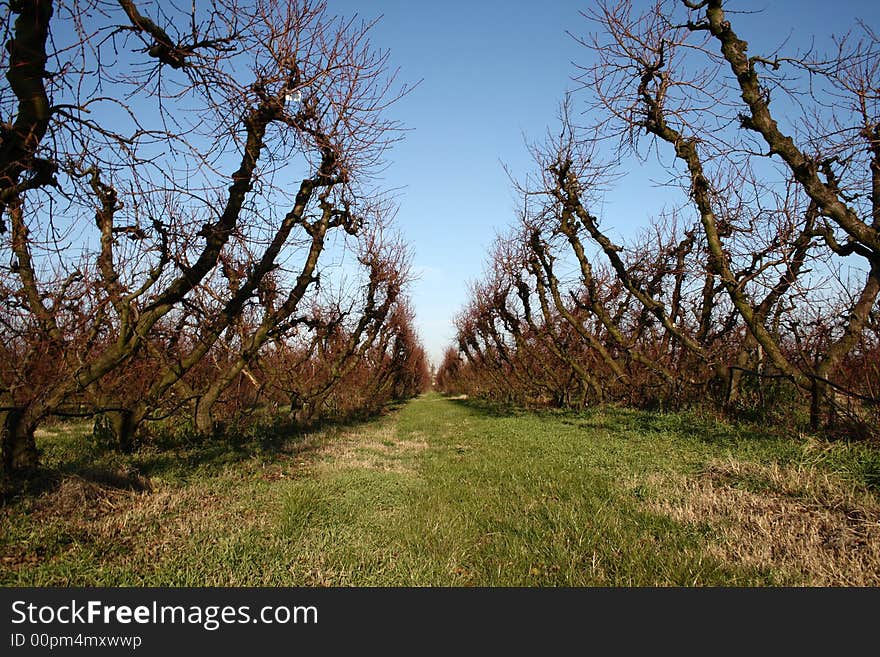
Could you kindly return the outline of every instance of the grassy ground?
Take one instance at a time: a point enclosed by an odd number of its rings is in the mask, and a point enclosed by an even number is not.
[[[880,585],[880,456],[871,448],[793,436],[777,437],[684,414],[659,414],[603,408],[580,414],[505,412],[472,402],[429,394],[376,421],[277,440],[243,437],[236,443],[179,444],[125,458],[93,447],[82,429],[67,427],[40,436],[49,473],[39,487],[6,502],[0,510],[0,585],[359,585],[591,586],[600,585]]]

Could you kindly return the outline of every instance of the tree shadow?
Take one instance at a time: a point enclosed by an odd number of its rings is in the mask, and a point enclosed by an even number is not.
[[[155,441],[154,445],[138,452],[134,457],[139,471],[149,477],[171,475],[186,479],[196,473],[203,475],[220,471],[225,467],[253,459],[275,460],[280,458],[303,457],[316,451],[332,436],[351,431],[355,431],[382,416],[396,412],[404,403],[393,403],[373,413],[360,413],[338,418],[325,418],[305,424],[292,421],[286,417],[272,418],[247,425],[234,425],[217,429],[214,433],[204,436],[185,432],[177,436],[165,436]]]
[[[304,425],[293,422],[286,418],[265,418],[249,425],[232,425],[219,429],[208,435],[199,435],[189,429],[185,421],[176,427],[170,423],[141,440],[135,450],[125,453],[94,442],[85,431],[69,436],[59,435],[50,439],[42,451],[47,464],[28,472],[0,476],[0,505],[53,493],[67,480],[75,478],[102,488],[124,491],[150,492],[152,478],[183,481],[219,473],[225,468],[253,460],[269,461],[306,458],[322,447],[332,436],[358,429],[382,416],[397,412],[406,402],[394,402],[371,414],[361,413],[342,418],[324,419]]]
[[[459,396],[457,397],[444,397],[444,399],[460,408],[465,410],[471,415],[489,418],[502,418],[519,417],[535,413],[540,411],[524,408],[511,403],[488,400],[478,398],[464,397]]]
[[[528,415],[555,421],[563,425],[580,429],[649,435],[673,432],[686,439],[717,445],[740,443],[744,441],[764,441],[780,439],[780,432],[778,428],[747,421],[729,421],[715,413],[698,409],[667,411],[626,407],[610,404],[596,405],[580,410],[539,407],[527,408],[508,403],[476,398],[445,398],[449,401],[473,415],[489,418],[514,418]]]
[[[147,492],[151,490],[150,482],[138,469],[130,466],[105,464],[97,454],[91,459],[86,458],[54,467],[41,467],[25,472],[2,476],[0,480],[0,505],[8,505],[18,500],[38,497],[55,492],[61,487],[64,481],[73,478],[107,489],[135,492]]]

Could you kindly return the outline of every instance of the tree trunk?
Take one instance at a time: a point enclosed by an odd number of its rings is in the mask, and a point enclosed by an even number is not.
[[[312,423],[313,414],[312,405],[308,400],[292,399],[291,404],[290,411],[288,415],[289,419],[301,427],[309,427]]]
[[[35,424],[26,421],[24,408],[14,408],[0,411],[0,443],[2,443],[2,451],[3,465],[5,472],[9,473],[33,470],[39,465],[39,453],[35,444],[34,434]]]
[[[729,369],[725,402],[725,406],[730,409],[740,400],[741,394],[743,371],[735,366]],[[738,365],[744,365],[741,361]]]
[[[827,393],[827,384],[816,379],[814,379],[812,384],[811,393],[810,420],[810,429],[815,432],[821,429],[823,413],[825,405],[825,397]]]
[[[204,395],[197,400],[194,421],[196,431],[202,435],[207,435],[212,433],[215,429],[215,420],[213,414],[213,408],[219,394],[213,395],[209,393]]]
[[[96,418],[94,432],[96,436],[100,437],[101,441],[113,446],[123,452],[131,452],[134,446],[134,437],[140,422],[133,411],[128,409],[108,410]]]

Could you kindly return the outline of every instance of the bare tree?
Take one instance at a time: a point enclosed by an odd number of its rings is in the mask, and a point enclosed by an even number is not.
[[[4,56],[10,87],[0,91],[5,123],[0,160],[0,201],[12,230],[2,243],[12,262],[3,284],[32,335],[28,342],[59,365],[42,385],[4,389],[3,455],[6,469],[32,468],[38,458],[32,433],[41,420],[89,397],[89,390],[159,340],[155,333],[200,306],[199,339],[151,384],[145,404],[123,409],[131,419],[116,425],[123,433],[183,377],[252,304],[267,277],[291,257],[297,231],[315,232],[311,208],[330,206],[328,222],[356,233],[358,218],[374,196],[370,175],[397,134],[395,124],[383,118],[383,109],[397,97],[385,54],[369,45],[370,24],[329,17],[324,2],[217,1],[189,12],[159,5],[33,2],[11,4],[6,31],[12,35]],[[64,320],[64,313],[80,306],[86,284],[92,305],[77,324]],[[216,286],[218,269],[241,279],[223,289]],[[310,255],[306,255],[298,288],[311,284]]]
[[[767,384],[793,385],[809,398],[812,428],[846,410],[870,432],[870,408],[876,408],[876,377],[869,374],[880,284],[877,243],[880,162],[877,73],[880,57],[877,36],[866,25],[838,40],[828,57],[811,52],[748,54],[748,45],[735,31],[721,1],[660,0],[643,11],[626,0],[599,3],[584,15],[598,31],[579,40],[588,53],[579,73],[587,109],[579,126],[572,118],[573,96],[564,102],[559,133],[533,149],[537,170],[519,189],[528,203],[513,241],[521,254],[501,285],[493,274],[481,284],[498,294],[477,294],[458,323],[458,343],[469,364],[464,368],[449,360],[443,376],[459,375],[500,390],[512,384],[512,372],[529,370],[531,354],[520,325],[543,337],[544,354],[602,397],[649,403],[657,389],[678,399],[697,399],[706,391],[731,411],[743,403],[747,387],[762,398]],[[659,215],[642,235],[623,244],[612,239],[607,228],[615,219],[595,212],[604,189],[618,182],[622,165],[656,155],[668,172],[671,186],[682,189],[684,201],[665,216]],[[485,318],[497,314],[515,341],[515,350],[495,338]],[[565,344],[559,321],[568,325],[580,341]],[[543,322],[534,322],[535,307],[541,308]],[[510,304],[512,289],[521,303]]]
[[[708,269],[717,277],[756,342],[778,371],[812,394],[812,425],[817,428],[832,377],[844,357],[856,344],[880,292],[877,221],[878,124],[876,76],[878,53],[876,36],[866,27],[860,40],[842,39],[836,52],[824,61],[807,55],[745,55],[749,45],[738,36],[725,14],[721,0],[682,3],[688,15],[677,22],[670,6],[660,4],[639,17],[632,16],[630,4],[603,5],[591,16],[611,39],[584,41],[596,58],[594,65],[586,68],[583,79],[596,91],[597,102],[614,116],[630,143],[635,144],[640,130],[667,144],[686,169],[690,198],[698,214],[708,249]],[[803,192],[797,230],[788,231],[790,259],[786,262],[777,284],[764,300],[756,300],[739,276],[730,244],[740,234],[758,230],[740,199],[719,184],[725,163],[757,172],[760,160],[769,160],[787,183],[796,183]],[[828,333],[829,339],[810,365],[793,361],[779,338],[766,325],[769,309],[797,280],[808,252],[821,247],[826,254],[841,257],[857,256],[865,260],[864,284],[854,293],[843,324]],[[788,135],[770,109],[770,98],[799,95],[786,122],[796,125],[803,118],[799,131]],[[767,254],[753,252],[756,264]]]

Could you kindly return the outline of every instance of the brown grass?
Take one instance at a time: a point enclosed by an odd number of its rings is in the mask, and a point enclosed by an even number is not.
[[[812,468],[765,465],[730,460],[712,462],[698,477],[665,482],[663,488],[675,490],[675,498],[655,503],[654,508],[686,523],[707,523],[719,533],[707,548],[714,555],[727,561],[779,572],[786,583],[797,585],[830,586],[880,586],[880,503],[869,494]]]
[[[341,467],[358,467],[358,458],[373,468],[406,470],[396,459],[408,453],[428,447],[422,440],[396,441],[393,426],[383,426],[378,432],[372,424],[370,430],[341,433],[316,431],[288,446],[268,460],[258,457],[236,463],[214,477],[191,479],[184,484],[145,477],[133,470],[106,468],[87,468],[78,474],[62,476],[37,496],[13,506],[0,507],[0,525],[7,514],[24,512],[32,518],[34,532],[29,541],[0,546],[0,568],[14,571],[54,560],[64,561],[84,549],[98,551],[107,566],[115,565],[142,572],[162,568],[162,562],[190,549],[194,540],[221,540],[254,531],[271,536],[282,498],[273,492],[275,484],[309,475],[309,470],[324,462],[332,463],[334,454],[346,454]],[[236,584],[223,573],[216,573],[216,580],[206,581],[205,585]]]
[[[415,472],[403,462],[402,458],[414,453],[429,448],[427,444],[416,431],[408,440],[400,440],[396,434],[396,427],[391,423],[378,429],[365,432],[353,432],[342,435],[331,443],[326,444],[319,452],[320,466],[325,469],[347,469],[360,468],[405,474],[410,474]]]
[[[263,504],[255,505],[252,496],[234,496],[219,487],[217,481],[191,483],[185,486],[153,482],[141,477],[123,478],[120,473],[119,481],[137,481],[137,485],[119,486],[110,475],[97,480],[76,475],[66,476],[51,490],[45,492],[34,500],[31,510],[36,532],[47,537],[65,537],[66,548],[45,554],[39,546],[6,545],[0,556],[0,565],[11,570],[33,566],[47,559],[65,559],[68,551],[91,547],[104,553],[107,563],[125,564],[132,569],[156,567],[165,558],[187,548],[195,536],[228,536],[231,532],[256,527],[270,528],[273,518],[268,497]]]

